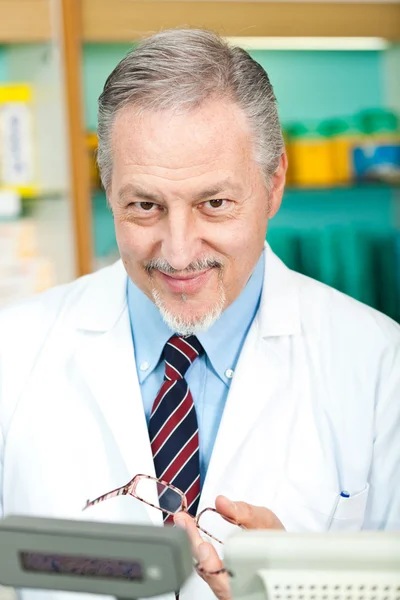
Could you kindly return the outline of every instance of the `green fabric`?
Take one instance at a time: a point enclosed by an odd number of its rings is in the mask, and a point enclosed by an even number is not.
[[[398,270],[396,251],[396,235],[375,238],[374,245],[375,273],[377,294],[376,297],[376,308],[400,322],[400,299],[396,274]]]
[[[267,234],[267,239],[274,251],[284,263],[292,269],[298,271],[301,269],[299,247],[300,239],[295,230],[291,229],[282,229],[271,229]]]
[[[267,234],[267,238],[272,248],[281,259],[291,268],[326,284],[386,314],[395,320],[400,321],[400,294],[398,276],[400,270],[399,253],[396,249],[398,241],[394,232],[377,233],[372,230],[347,226],[334,226],[322,230],[298,231],[277,228]]]

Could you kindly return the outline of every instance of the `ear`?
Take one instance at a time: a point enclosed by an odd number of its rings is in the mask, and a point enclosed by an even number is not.
[[[281,204],[285,185],[286,181],[286,173],[288,165],[288,161],[287,156],[285,152],[283,152],[280,158],[278,166],[272,178],[271,182],[271,186],[269,200],[269,213],[268,217],[271,218],[275,216],[279,209]]]

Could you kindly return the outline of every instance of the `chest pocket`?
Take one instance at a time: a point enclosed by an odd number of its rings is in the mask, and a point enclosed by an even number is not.
[[[281,487],[276,496],[273,505],[274,511],[288,531],[359,531],[363,525],[368,497],[369,486],[367,483],[364,489],[347,497],[342,497],[339,492],[324,488],[319,488],[315,486],[303,486],[286,481]]]

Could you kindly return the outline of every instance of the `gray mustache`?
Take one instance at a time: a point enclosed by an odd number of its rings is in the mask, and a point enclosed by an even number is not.
[[[157,270],[162,272],[166,274],[187,273],[191,273],[205,270],[211,268],[223,268],[223,264],[221,261],[214,259],[201,259],[194,261],[187,266],[183,271],[179,271],[173,268],[168,262],[163,259],[153,259],[146,262],[144,266],[147,273],[150,274],[152,270]]]

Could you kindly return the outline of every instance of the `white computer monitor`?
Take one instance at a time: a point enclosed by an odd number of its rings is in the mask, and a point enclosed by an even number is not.
[[[225,564],[232,573],[231,583],[234,600],[400,600],[400,534],[391,532],[317,533],[294,533],[257,530],[259,531],[241,531],[227,540],[225,551]]]

